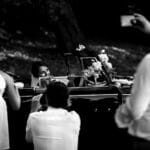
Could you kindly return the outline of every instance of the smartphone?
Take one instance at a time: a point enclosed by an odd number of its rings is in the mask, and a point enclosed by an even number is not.
[[[120,18],[122,28],[123,27],[128,27],[132,26],[131,20],[133,20],[135,18],[134,15],[122,15]]]

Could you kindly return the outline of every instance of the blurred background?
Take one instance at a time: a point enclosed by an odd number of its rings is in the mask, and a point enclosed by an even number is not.
[[[47,63],[53,76],[58,76],[67,75],[68,63],[69,65],[71,74],[79,75],[81,72],[81,68],[79,60],[76,56],[75,49],[81,44],[86,45],[85,53],[89,56],[95,56],[103,49],[105,49],[116,72],[120,75],[134,75],[136,68],[138,64],[145,54],[150,52],[150,37],[141,33],[140,32],[129,27],[121,27],[120,16],[123,15],[129,15],[135,13],[141,13],[150,19],[149,3],[145,0],[75,0],[0,0],[0,69],[14,74],[24,82],[28,82],[30,79],[30,75],[31,65],[33,61],[41,60]],[[76,108],[82,116],[83,122],[83,127],[81,131],[79,145],[80,149],[84,149],[88,142],[89,149],[100,147],[105,147],[104,149],[115,147],[123,140],[123,144],[118,148],[121,149],[128,144],[127,138],[123,138],[123,134],[114,122],[114,113],[118,104],[115,100],[111,99],[102,101],[96,101],[91,103],[87,100],[83,101],[80,98]],[[30,103],[25,103],[15,119],[15,114],[11,114],[9,118],[13,129],[12,134],[12,144],[14,141],[14,146],[18,146],[18,142],[23,148],[24,138],[24,134],[21,133],[25,128],[25,120],[29,112],[26,109],[30,110]],[[14,131],[15,127],[18,127],[18,132]],[[18,119],[21,122],[18,124]],[[95,134],[100,138],[92,138],[97,137]]]
[[[141,13],[150,19],[149,6],[147,0],[122,0],[119,2],[115,0],[114,1],[102,0],[62,0],[1,0],[0,3],[0,57],[1,68],[15,73],[24,76],[25,72],[26,72],[28,78],[31,66],[31,62],[37,60],[43,60],[47,62],[51,70],[54,75],[65,75],[67,68],[65,62],[64,53],[74,53],[76,48],[80,43],[85,45],[92,55],[97,54],[102,48],[106,49],[114,66],[119,73],[132,75],[134,72],[137,64],[146,53],[149,52],[149,37],[130,27],[120,27],[120,16],[123,15],[137,13]],[[77,74],[80,68],[79,63],[75,57],[71,56],[71,60],[70,65],[73,73]]]

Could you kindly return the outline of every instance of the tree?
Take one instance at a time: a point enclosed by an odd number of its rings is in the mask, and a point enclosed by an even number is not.
[[[69,1],[65,0],[47,0],[43,1],[45,3],[46,13],[48,18],[48,22],[51,28],[52,26],[53,30],[56,34],[56,36],[58,44],[60,50],[64,52],[71,52],[75,51],[75,49],[79,44],[79,43],[83,42],[84,38],[83,34],[80,29],[79,27],[75,16]]]

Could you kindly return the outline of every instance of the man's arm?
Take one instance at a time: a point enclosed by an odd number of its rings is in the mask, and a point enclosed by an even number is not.
[[[131,23],[132,27],[133,27],[146,34],[150,34],[150,22],[146,17],[141,14],[136,14],[138,13],[134,14],[134,19],[131,20]]]

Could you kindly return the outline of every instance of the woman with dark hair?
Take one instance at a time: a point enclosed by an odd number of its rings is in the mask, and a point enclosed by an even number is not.
[[[31,87],[35,87],[39,86],[39,79],[43,77],[51,78],[50,77],[50,71],[47,64],[41,61],[37,61],[32,63],[31,74]]]
[[[31,74],[31,87],[36,88],[46,88],[50,81],[51,81],[52,77],[50,74],[50,71],[47,64],[41,61],[37,61],[32,63]],[[34,112],[40,110],[38,109],[42,109],[43,104],[45,107],[45,98],[43,94],[39,94],[35,96],[32,99],[31,107],[31,111],[29,112]],[[42,99],[43,103],[42,105],[41,101]]]

